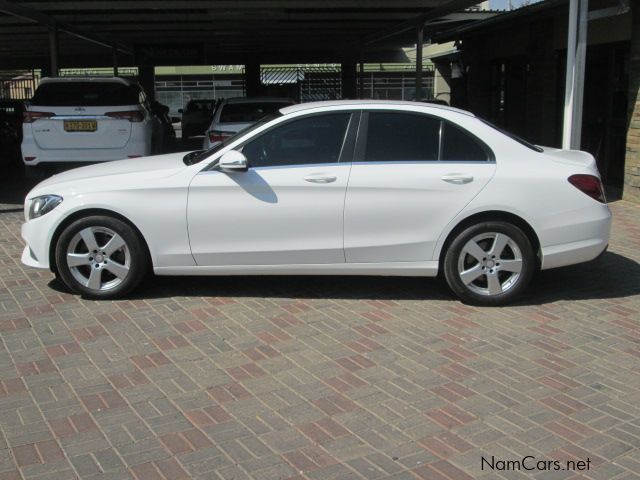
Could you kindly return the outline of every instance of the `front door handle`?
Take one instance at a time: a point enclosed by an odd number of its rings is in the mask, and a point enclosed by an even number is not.
[[[314,174],[310,174],[312,175],[305,176],[304,179],[305,181],[313,183],[318,183],[322,184],[331,183],[335,181],[336,181],[337,177],[335,176],[330,175]]]
[[[459,185],[469,183],[473,181],[474,177],[471,175],[460,173],[451,173],[442,176],[441,179],[446,182]]]

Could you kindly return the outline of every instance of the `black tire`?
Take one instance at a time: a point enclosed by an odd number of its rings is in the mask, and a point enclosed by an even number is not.
[[[527,288],[537,269],[536,257],[530,240],[522,230],[512,224],[501,221],[489,221],[470,226],[458,233],[448,247],[444,259],[444,276],[450,288],[463,302],[475,305],[488,306],[504,305],[514,300]],[[499,251],[497,257],[492,259],[493,247],[500,247],[496,243],[499,234],[501,244],[506,236],[510,242]],[[466,284],[461,277],[461,272],[469,272]],[[485,256],[473,248],[474,244],[480,247]],[[521,271],[517,272],[510,271],[519,267]],[[477,254],[472,256],[471,249]]]
[[[66,227],[58,239],[55,249],[56,267],[59,277],[70,290],[90,299],[113,299],[123,297],[140,283],[148,270],[149,258],[146,246],[136,230],[121,220],[108,216],[89,216],[75,221]],[[110,239],[114,239],[117,234],[125,245],[111,253],[106,248]],[[94,238],[97,249],[91,250],[82,235],[87,236],[88,230]],[[85,264],[69,266],[68,253],[78,257]],[[93,288],[96,284],[89,286],[95,269],[99,275],[100,288]],[[86,283],[80,281],[86,279]]]

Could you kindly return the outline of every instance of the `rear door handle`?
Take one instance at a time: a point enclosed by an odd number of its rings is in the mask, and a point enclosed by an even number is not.
[[[337,176],[318,174],[310,174],[312,175],[305,176],[304,179],[305,181],[313,183],[318,183],[322,184],[331,183],[337,180]]]
[[[474,177],[471,175],[460,173],[451,173],[442,176],[441,179],[446,182],[459,185],[469,183],[473,181]]]

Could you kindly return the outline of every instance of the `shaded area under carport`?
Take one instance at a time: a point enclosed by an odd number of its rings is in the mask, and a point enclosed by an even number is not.
[[[433,33],[473,19],[473,15],[455,13],[478,2],[474,0],[398,0],[391,2],[377,0],[365,2],[350,0],[316,2],[307,0],[161,1],[147,0],[21,1],[0,0],[0,57],[4,68],[40,68],[45,76],[56,76],[59,68],[107,66],[138,66],[140,81],[152,95],[154,66],[181,65],[245,64],[247,96],[259,94],[260,63],[341,63],[344,97],[355,98],[357,62],[391,62],[406,61],[401,48],[416,45],[419,52],[416,71],[416,89],[421,90],[422,58],[421,52],[423,40]]]
[[[47,65],[51,31],[60,31],[58,38],[60,64],[67,66],[105,66],[111,64],[113,51],[103,46],[114,46],[119,52],[122,65],[149,64],[144,60],[153,60],[155,65],[169,65],[245,63],[250,60],[265,63],[328,62],[347,54],[354,54],[365,48],[368,58],[392,58],[399,47],[415,44],[416,36],[415,30],[419,25],[473,5],[476,0],[415,0],[377,1],[333,0],[320,2],[307,0],[161,1],[152,0],[16,1],[1,0],[0,8],[0,55],[6,68]]]

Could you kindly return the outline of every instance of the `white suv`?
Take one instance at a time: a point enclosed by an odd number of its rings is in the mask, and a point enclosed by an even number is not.
[[[43,78],[24,114],[22,152],[24,164],[28,166],[56,162],[96,162],[146,156],[156,152],[160,142],[160,121],[152,114],[143,90],[138,84],[119,77],[84,78]]]

